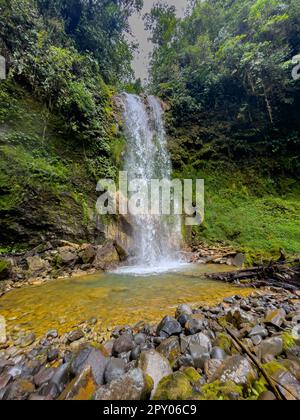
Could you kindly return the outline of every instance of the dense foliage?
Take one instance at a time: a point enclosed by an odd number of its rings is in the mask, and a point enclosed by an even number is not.
[[[293,59],[300,51],[300,4],[298,0],[208,0],[195,1],[190,13],[182,20],[177,20],[174,8],[157,4],[146,18],[146,26],[152,30],[152,39],[156,46],[152,61],[152,85],[155,92],[170,102],[169,130],[173,138],[178,137],[177,148],[174,153],[174,161],[178,165],[194,162],[196,166],[203,160],[226,158],[237,160],[269,156],[284,168],[294,175],[299,173],[299,155],[300,137],[299,133],[300,81],[292,79]],[[188,136],[184,135],[188,129]]]
[[[133,46],[126,41],[126,31],[129,31],[128,18],[135,8],[139,8],[142,3],[138,0],[101,0],[95,1],[73,0],[0,0],[0,52],[7,59],[9,74],[9,81],[14,81],[32,91],[33,95],[41,101],[44,106],[43,112],[45,119],[44,135],[46,135],[48,114],[52,112],[59,113],[64,122],[64,130],[69,137],[76,139],[95,155],[103,155],[99,164],[110,166],[103,159],[110,154],[109,136],[110,132],[110,103],[111,89],[107,86],[128,81],[132,75],[131,64]],[[5,86],[3,82],[1,95],[5,97]]]
[[[138,0],[0,0],[0,54],[6,58],[8,74],[7,80],[0,80],[0,252],[26,248],[57,237],[73,241],[99,242],[102,237],[101,223],[94,211],[97,198],[95,187],[99,177],[116,177],[122,147],[122,135],[117,133],[112,104],[113,93],[129,83],[131,76],[131,62],[133,46],[126,41],[126,34],[129,30],[128,19],[131,13],[142,4]]]

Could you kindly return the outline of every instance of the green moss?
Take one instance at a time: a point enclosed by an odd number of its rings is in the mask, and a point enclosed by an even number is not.
[[[272,170],[272,163],[255,161],[248,167],[241,168],[237,164],[221,162],[215,163],[203,161],[192,163],[193,158],[188,153],[186,159],[189,163],[182,166],[181,170],[174,172],[175,177],[184,178],[205,179],[205,219],[203,225],[193,227],[192,234],[192,240],[194,244],[204,243],[208,245],[214,244],[227,245],[231,246],[237,250],[246,253],[248,266],[257,263],[263,263],[271,258],[278,258],[280,254],[280,249],[284,249],[288,255],[299,254],[300,219],[300,187],[296,180],[285,178],[285,182],[279,178],[275,179],[270,174]]]
[[[0,260],[0,280],[4,280],[4,279],[8,278],[11,268],[11,263],[8,261],[4,260]]]
[[[196,399],[203,400],[226,400],[239,399],[243,399],[243,387],[237,385],[233,382],[228,382],[224,384],[218,380],[210,384],[204,385],[201,389],[200,395]]]
[[[232,346],[232,341],[230,337],[227,334],[223,333],[219,333],[217,337],[216,343],[216,347],[217,346],[224,350],[227,354],[231,354]]]
[[[269,376],[271,376],[275,374],[277,372],[281,370],[287,370],[282,364],[277,361],[273,361],[263,365],[264,368]]]
[[[281,337],[282,337],[283,343],[283,347],[284,351],[286,351],[296,346],[296,342],[293,336],[290,332],[284,332]]]
[[[248,389],[248,395],[249,399],[256,399],[264,392],[269,390],[269,385],[263,375],[260,375],[258,379],[252,384],[252,387]],[[282,364],[277,361],[273,361],[263,365],[263,366],[265,370],[269,377],[273,378],[272,377],[276,372],[281,371],[285,371],[287,370]]]
[[[193,393],[193,389],[188,378],[183,372],[177,372],[172,375],[162,379],[160,382],[153,398],[153,400],[186,400],[190,398]]]
[[[192,385],[198,384],[201,378],[201,376],[197,371],[196,369],[192,367],[188,367],[183,370],[184,375],[187,377]]]
[[[143,399],[148,399],[150,396],[154,386],[154,382],[151,376],[147,375],[144,375],[145,385],[145,389],[144,394],[142,398]]]

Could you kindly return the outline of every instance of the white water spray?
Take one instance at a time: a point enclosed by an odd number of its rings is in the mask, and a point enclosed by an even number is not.
[[[124,94],[124,113],[123,117],[127,144],[124,168],[127,172],[129,181],[133,179],[143,179],[149,186],[152,179],[165,179],[170,180],[172,169],[170,157],[168,152],[163,117],[163,109],[158,99],[152,96],[141,97],[134,95]],[[135,250],[138,267],[134,268],[139,273],[144,274],[155,271],[160,272],[175,268],[180,264],[177,252],[179,251],[181,243],[181,216],[170,216],[146,214],[133,216],[134,238]],[[129,267],[126,272],[133,272]]]

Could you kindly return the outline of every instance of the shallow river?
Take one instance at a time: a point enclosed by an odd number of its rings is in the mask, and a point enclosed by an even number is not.
[[[129,272],[104,273],[69,279],[62,279],[54,280],[39,286],[30,286],[11,291],[0,299],[0,314],[5,316],[9,329],[17,325],[21,329],[34,332],[38,335],[43,335],[49,328],[57,328],[61,334],[70,330],[81,322],[93,317],[97,318],[101,327],[106,328],[118,325],[133,324],[141,320],[149,322],[157,321],[166,314],[174,315],[175,308],[181,303],[200,304],[214,304],[220,302],[223,298],[236,294],[245,295],[249,294],[249,289],[243,289],[227,284],[206,279],[204,273],[230,270],[229,266],[211,265],[185,265],[177,270],[165,273],[153,274],[134,274]]]

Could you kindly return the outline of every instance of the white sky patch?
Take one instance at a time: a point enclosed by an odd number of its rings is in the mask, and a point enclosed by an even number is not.
[[[176,6],[177,12],[177,17],[183,17],[187,4],[188,0],[144,0],[144,5],[143,9],[140,14],[133,15],[130,19],[130,23],[135,42],[139,43],[139,47],[135,55],[133,65],[134,70],[137,78],[141,78],[142,80],[146,80],[148,78],[150,55],[152,51],[153,47],[152,43],[148,39],[150,34],[145,30],[143,18],[144,14],[150,12],[153,5],[159,2],[166,3],[171,6]]]

